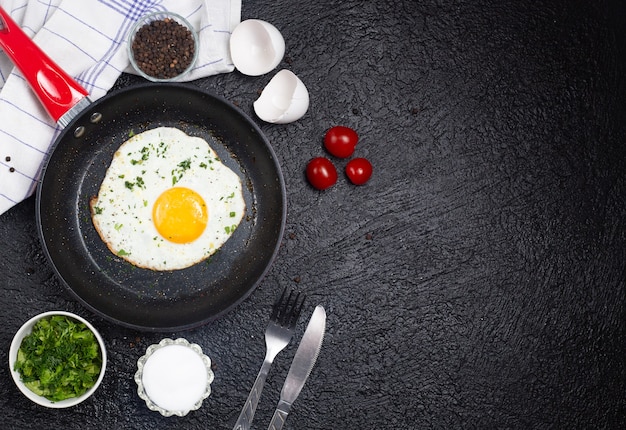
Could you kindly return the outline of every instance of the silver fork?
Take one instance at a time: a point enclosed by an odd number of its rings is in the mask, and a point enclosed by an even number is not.
[[[270,368],[277,354],[287,346],[291,339],[304,302],[304,295],[298,292],[285,288],[273,307],[268,325],[265,332],[266,353],[264,361],[242,410],[234,427],[233,430],[249,430]]]

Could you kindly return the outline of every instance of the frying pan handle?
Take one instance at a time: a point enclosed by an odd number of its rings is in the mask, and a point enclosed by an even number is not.
[[[63,116],[82,100],[87,98],[88,92],[76,82],[55,63],[25,34],[4,9],[0,6],[0,46],[21,72],[51,117],[62,126],[68,125],[69,120],[62,120]]]

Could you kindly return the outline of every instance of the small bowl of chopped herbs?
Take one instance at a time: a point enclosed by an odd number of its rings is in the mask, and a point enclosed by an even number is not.
[[[51,408],[64,408],[73,406],[87,399],[96,391],[104,376],[107,359],[105,346],[102,338],[95,328],[85,319],[72,313],[63,311],[51,311],[37,315],[26,322],[17,332],[10,346],[9,355],[9,365],[12,376],[17,386],[24,395],[37,404]]]
[[[130,31],[128,41],[128,53],[131,66],[140,75],[146,79],[156,82],[167,82],[179,80],[191,70],[198,56],[198,47],[199,43],[197,34],[192,25],[180,15],[167,11],[148,14],[140,18]]]

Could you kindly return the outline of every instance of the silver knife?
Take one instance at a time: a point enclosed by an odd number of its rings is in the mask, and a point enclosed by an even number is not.
[[[326,314],[324,308],[319,305],[314,310],[293,360],[286,379],[282,389],[280,399],[269,426],[268,430],[280,430],[283,426],[292,405],[300,393],[315,363],[322,345],[325,330],[326,320]]]

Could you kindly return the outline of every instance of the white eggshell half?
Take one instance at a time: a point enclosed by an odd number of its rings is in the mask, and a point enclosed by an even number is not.
[[[263,20],[250,19],[243,21],[235,27],[230,38],[230,51],[234,66],[243,74],[251,76],[258,76],[269,72],[278,66],[284,55],[285,51],[285,42],[283,36],[275,26]]]
[[[255,112],[259,118],[266,122],[275,123],[289,123],[300,119],[306,112],[309,106],[309,93],[302,81],[291,71],[283,69],[274,76],[265,87],[260,96],[253,104]]]

